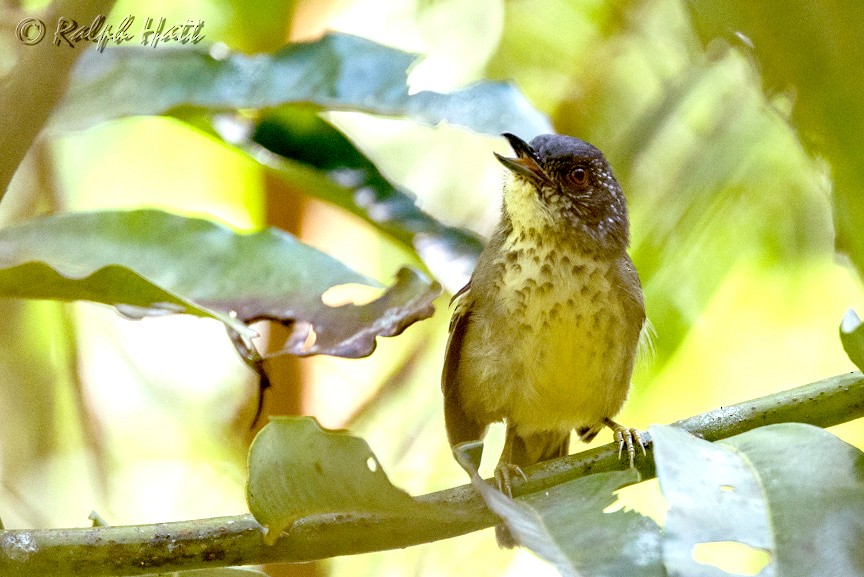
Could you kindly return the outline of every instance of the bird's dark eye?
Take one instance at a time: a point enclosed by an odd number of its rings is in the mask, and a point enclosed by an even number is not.
[[[587,172],[584,168],[578,167],[580,168],[576,168],[569,173],[569,178],[572,183],[580,186],[586,184],[588,177]]]

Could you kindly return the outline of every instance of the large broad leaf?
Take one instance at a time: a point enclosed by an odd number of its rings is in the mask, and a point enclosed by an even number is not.
[[[446,508],[416,501],[404,491],[392,485],[366,442],[343,431],[333,431],[322,429],[312,417],[271,417],[270,421],[256,436],[250,448],[247,499],[250,511],[267,531],[265,540],[271,544],[300,517],[330,513],[367,514],[410,519],[413,524],[426,519],[445,519],[459,513]]]
[[[614,490],[639,481],[639,473],[632,469],[590,475],[555,486],[543,491],[512,499],[481,479],[477,471],[481,443],[466,443],[457,447],[455,454],[462,467],[471,475],[472,484],[483,497],[488,507],[500,516],[517,541],[551,563],[565,576],[608,577],[660,577],[664,575],[660,562],[660,529],[653,521],[633,511],[620,510],[608,513],[604,510],[615,502]]]
[[[769,426],[727,439],[722,442],[745,456],[759,476],[768,503],[774,530],[778,574],[783,576],[864,575],[864,554],[861,549],[864,538],[864,456],[861,451],[822,429],[802,424],[789,423]]]
[[[447,94],[425,91],[409,94],[405,74],[417,57],[355,36],[333,33],[314,42],[290,45],[275,53],[253,55],[231,54],[221,59],[196,50],[105,49],[104,53],[92,53],[82,56],[74,75],[75,80],[64,104],[54,118],[54,128],[80,129],[102,121],[129,115],[160,114],[178,106],[187,105],[213,110],[266,108],[286,103],[310,103],[323,109],[360,111],[380,115],[407,117],[419,122],[437,124],[443,121],[480,132],[495,134],[508,131],[528,136],[550,131],[548,120],[533,108],[517,89],[509,83],[484,82]]]
[[[244,330],[243,323],[258,320],[272,320],[290,325],[294,331],[285,351],[297,354],[328,354],[350,357],[368,356],[374,349],[376,335],[395,335],[415,321],[430,316],[433,310],[431,303],[441,289],[415,272],[404,268],[393,285],[381,297],[365,305],[327,306],[321,296],[332,287],[349,283],[379,286],[375,281],[357,273],[332,258],[273,228],[243,235],[206,220],[178,216],[152,209],[127,212],[74,213],[50,216],[0,231],[0,296],[68,300],[88,300],[113,305],[126,315],[139,316],[180,312],[216,317],[235,329]]]
[[[864,454],[820,428],[800,424],[788,423],[764,427],[712,444],[670,427],[651,427],[658,478],[669,506],[664,543],[664,561],[672,573],[711,577],[725,574],[714,567],[693,560],[699,545],[729,543],[767,552],[769,560],[759,575],[781,575],[785,577],[863,574],[864,559],[859,546],[864,540]]]
[[[0,297],[71,301],[80,300],[104,303],[115,307],[120,313],[129,318],[183,313],[220,320],[233,330],[248,337],[256,335],[242,321],[215,309],[208,308],[158,285],[126,266],[106,264],[88,268],[66,267],[63,257],[53,259],[49,264],[25,255],[21,258],[14,254],[6,253],[0,259],[3,267],[0,271]],[[0,254],[13,244],[2,240],[18,232],[13,229],[11,234],[0,233]],[[10,251],[17,252],[15,246]]]
[[[663,554],[666,567],[674,574],[713,577],[720,577],[726,573],[715,567],[696,562],[693,557],[694,548],[704,543],[735,542],[756,550],[769,551],[773,543],[773,535],[767,506],[757,477],[752,471],[743,456],[725,446],[701,440],[685,431],[666,426],[655,426],[651,428],[657,472],[665,498],[670,505],[664,533]],[[776,576],[776,567],[772,564],[765,568],[764,577]]]

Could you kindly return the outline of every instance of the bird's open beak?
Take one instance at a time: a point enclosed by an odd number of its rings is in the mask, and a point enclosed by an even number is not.
[[[525,141],[510,133],[504,133],[501,135],[507,139],[517,156],[516,158],[508,158],[495,153],[495,156],[504,166],[515,174],[521,176],[538,185],[549,183],[549,179],[540,166],[535,151]]]

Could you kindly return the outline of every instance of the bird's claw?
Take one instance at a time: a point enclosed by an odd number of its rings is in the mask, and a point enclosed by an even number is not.
[[[647,454],[639,432],[635,429],[631,428],[629,429],[620,429],[615,432],[615,439],[618,444],[618,458],[621,458],[624,448],[626,447],[630,467],[633,469],[636,455],[635,445],[638,445],[641,450],[643,455]]]
[[[630,467],[633,468],[636,456],[636,445],[641,449],[643,456],[647,455],[645,444],[639,431],[634,428],[628,428],[609,420],[606,424],[614,431],[614,441],[618,446],[618,456],[619,461],[626,447]]]
[[[512,479],[515,475],[521,477],[523,481],[527,481],[527,477],[520,467],[516,465],[508,463],[499,463],[494,472],[494,476],[498,489],[507,496],[512,498]]]

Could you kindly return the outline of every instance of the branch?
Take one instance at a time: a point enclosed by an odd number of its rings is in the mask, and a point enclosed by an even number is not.
[[[497,520],[469,484],[422,496],[417,499],[463,513],[452,520],[409,519],[357,514],[330,514],[302,518],[273,546],[264,545],[260,526],[250,515],[151,525],[42,530],[20,530],[0,531],[0,574],[27,577],[136,575],[210,567],[281,562],[302,562],[342,555],[399,548],[461,535],[497,524]],[[694,416],[674,425],[713,441],[765,425],[783,422],[802,422],[826,428],[864,416],[864,376],[858,371]],[[514,494],[526,494],[593,473],[626,468],[626,461],[618,459],[616,447],[611,444],[588,451],[543,463],[527,470],[529,480],[514,487]],[[654,477],[654,463],[650,456],[636,460],[644,479]]]

